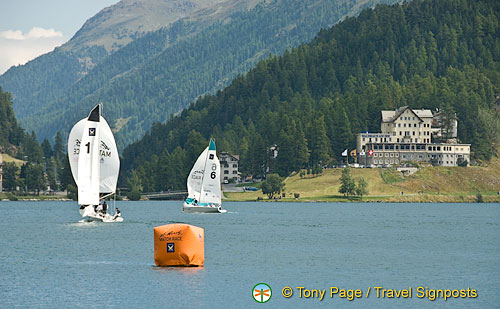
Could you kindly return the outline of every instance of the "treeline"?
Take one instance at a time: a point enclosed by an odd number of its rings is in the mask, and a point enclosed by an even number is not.
[[[164,122],[172,115],[188,107],[189,103],[201,95],[214,92],[228,85],[234,77],[249,70],[260,60],[271,54],[280,54],[286,49],[312,39],[320,29],[333,25],[346,15],[357,14],[363,6],[372,6],[378,2],[393,3],[398,0],[348,0],[332,1],[310,0],[302,1],[288,0],[262,2],[250,11],[236,12],[223,20],[213,21],[210,16],[202,16],[199,20],[179,21],[164,29],[145,35],[109,56],[103,58],[98,48],[89,51],[89,58],[80,53],[76,55],[58,50],[57,55],[40,57],[40,61],[45,61],[44,65],[36,65],[36,61],[24,67],[10,71],[0,78],[0,83],[16,95],[16,104],[24,114],[19,114],[21,123],[30,130],[35,130],[39,137],[52,139],[57,131],[63,129],[68,131],[77,120],[98,102],[103,102],[106,116],[112,127],[117,119],[123,120],[124,125],[116,135],[117,143],[120,149],[142,137],[154,122]],[[80,74],[79,62],[84,63],[90,58],[95,67],[84,74]],[[69,69],[59,77],[51,72],[60,70],[60,65],[54,61],[59,58]],[[50,65],[49,76],[41,68]],[[23,77],[30,81],[31,87],[26,87]],[[36,104],[36,114],[29,111]],[[25,70],[24,74],[13,74],[21,70]]]
[[[9,161],[3,162],[2,168],[3,172],[3,179],[2,183],[3,191],[14,191],[25,194],[29,192],[33,192],[37,194],[41,191],[46,189],[50,186],[51,190],[65,190],[68,184],[74,184],[71,174],[63,141],[60,133],[58,131],[53,148],[46,138],[40,145],[34,132],[30,134],[26,133],[18,124],[12,109],[12,98],[10,94],[2,91],[0,86],[0,155],[5,154],[23,161],[16,161],[21,163],[17,163],[14,161]]]
[[[492,105],[495,93],[500,87],[500,30],[497,14],[500,10],[500,2],[492,0],[475,1],[455,0],[430,1],[426,0],[391,6],[380,5],[373,10],[366,10],[356,18],[350,18],[327,30],[322,30],[312,42],[261,62],[245,76],[239,76],[225,89],[212,96],[201,97],[187,110],[163,124],[156,124],[144,138],[124,149],[122,165],[124,171],[140,180],[146,191],[184,188],[186,176],[194,161],[190,144],[195,139],[214,137],[219,151],[226,151],[240,155],[240,169],[245,175],[262,176],[269,167],[283,175],[302,168],[310,168],[336,160],[345,148],[352,149],[355,145],[355,134],[364,131],[380,132],[380,110],[391,110],[407,105],[413,108],[435,109],[442,107],[456,112],[458,119],[458,139],[464,143],[472,143],[473,158],[487,160],[493,155],[498,144],[499,129],[491,125],[493,119],[498,123],[498,115],[493,112]],[[276,144],[279,151],[276,160],[270,160],[269,148]]]

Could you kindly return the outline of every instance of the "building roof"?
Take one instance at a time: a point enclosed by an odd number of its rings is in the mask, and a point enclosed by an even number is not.
[[[408,109],[409,109],[418,117],[422,120],[422,118],[432,118],[433,116],[431,110],[423,109],[411,109],[411,108],[407,106],[403,106],[393,111],[381,111],[382,118],[382,122],[392,122],[396,120],[402,113]]]
[[[239,161],[239,157],[241,156],[237,155],[233,155],[227,152],[221,152],[221,157],[224,156],[229,156]]]

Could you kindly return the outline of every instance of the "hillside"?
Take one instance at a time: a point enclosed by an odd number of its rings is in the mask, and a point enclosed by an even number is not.
[[[185,111],[162,125],[157,125],[141,140],[127,147],[123,153],[123,169],[128,173],[135,170],[147,191],[159,191],[170,187],[183,189],[195,153],[200,150],[192,146],[203,144],[210,137],[216,138],[218,150],[240,155],[240,170],[243,174],[261,177],[269,169],[284,176],[304,168],[313,168],[339,160],[343,149],[354,149],[356,134],[363,131],[379,132],[381,110],[393,110],[402,106],[435,110],[444,107],[456,112],[458,120],[458,138],[460,142],[472,144],[473,159],[487,161],[497,154],[496,146],[500,144],[500,117],[493,109],[494,94],[500,90],[500,28],[495,12],[500,11],[500,2],[491,0],[470,2],[455,0],[432,1],[426,0],[391,6],[382,5],[363,11],[357,18],[350,18],[327,30],[322,30],[312,42],[260,62],[247,75],[236,78],[228,87],[214,95],[200,98]],[[269,148],[275,144],[279,151],[276,160],[269,159]],[[168,166],[175,163],[177,169],[173,170]],[[162,170],[162,175],[154,175],[157,170]]]
[[[163,1],[147,0],[123,0],[105,9],[88,20],[70,41],[58,48],[23,65],[13,67],[0,76],[0,85],[12,94],[15,102],[14,108],[22,125],[29,130],[33,130],[45,137],[52,138],[55,133],[49,136],[44,136],[44,132],[39,132],[37,125],[43,117],[42,109],[51,104],[60,110],[65,108],[68,99],[73,97],[74,90],[70,91],[95,68],[100,68],[104,61],[114,57],[117,51],[150,32],[166,27],[182,18],[193,18],[197,16],[204,21],[192,26],[187,33],[176,33],[174,38],[167,36],[155,40],[158,46],[150,44],[150,38],[145,38],[145,43],[135,44],[143,47],[133,47],[121,57],[110,67],[105,65],[99,72],[106,71],[108,75],[96,85],[96,77],[88,77],[92,82],[83,82],[83,96],[101,86],[112,78],[142,64],[145,58],[156,54],[174,42],[176,38],[189,35],[205,27],[218,20],[225,18],[224,14],[215,14],[206,8],[216,9],[222,3],[234,10],[223,11],[228,14],[243,9],[256,0],[188,0],[184,1],[172,0]],[[57,122],[61,119],[56,115],[50,115]],[[34,122],[25,118],[34,117]],[[205,12],[210,18],[205,16],[200,12]],[[75,98],[76,102],[82,98]],[[58,105],[53,103],[59,100]]]
[[[478,192],[483,196],[483,200],[487,202],[500,202],[500,173],[500,158],[495,158],[487,166],[457,167],[426,167],[421,169],[414,175],[405,178],[399,172],[381,168],[369,169],[351,169],[352,176],[357,180],[361,177],[365,178],[369,184],[368,188],[369,194],[363,197],[364,201],[415,202],[476,202]],[[302,178],[297,174],[287,178],[285,182],[285,191],[286,195],[283,201],[291,201],[296,200],[293,194],[297,193],[301,195],[296,201],[343,201],[347,200],[339,192],[342,169],[325,169],[322,175],[315,177],[308,177]],[[242,193],[226,192],[225,196],[230,200],[255,200],[260,197],[264,200],[269,199],[259,191]],[[384,181],[382,173],[390,173],[398,179],[396,182]],[[357,197],[354,201],[360,201]]]
[[[13,68],[0,77],[0,84],[14,95],[15,109],[21,123],[29,130],[35,130],[40,138],[52,138],[58,130],[67,131],[77,119],[99,101],[104,103],[106,116],[113,126],[117,126],[117,143],[121,148],[138,139],[156,122],[164,122],[172,115],[184,109],[199,96],[217,91],[227,85],[239,74],[245,73],[259,61],[270,54],[280,54],[286,49],[310,40],[320,29],[333,25],[346,16],[355,15],[363,8],[380,2],[392,3],[397,0],[353,0],[331,1],[314,0],[302,1],[282,0],[266,1],[244,0],[208,1],[164,1],[170,4],[163,9],[178,8],[177,4],[191,8],[164,22],[165,27],[153,32],[138,33],[135,26],[136,20],[129,19],[123,28],[118,28],[123,11],[132,10],[126,14],[150,16],[143,10],[158,11],[144,1],[137,5],[124,1],[104,10],[86,23],[70,42],[53,52],[38,58],[24,66]]]

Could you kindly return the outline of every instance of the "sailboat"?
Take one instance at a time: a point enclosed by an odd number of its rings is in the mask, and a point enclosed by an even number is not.
[[[189,174],[187,181],[188,196],[184,202],[182,211],[187,212],[220,213],[224,213],[227,211],[222,209],[221,202],[222,190],[221,192],[220,173],[220,163],[216,155],[216,149],[215,142],[211,138],[209,145],[201,154],[198,158]]]
[[[102,110],[102,104],[98,104],[93,108],[88,117],[83,119],[76,123],[69,134],[68,145],[68,154],[71,171],[78,188],[78,203],[80,206],[80,213],[83,219],[90,221],[115,222],[119,222],[123,221],[119,210],[115,209],[115,214],[111,215],[100,205],[100,201],[115,193],[119,170],[120,163],[117,148],[113,134],[106,120],[101,116]]]

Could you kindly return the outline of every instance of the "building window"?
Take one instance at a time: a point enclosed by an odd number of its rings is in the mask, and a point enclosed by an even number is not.
[[[238,171],[234,170],[233,169],[232,174],[237,174],[237,172]]]
[[[228,170],[224,170],[224,174],[229,174],[229,171]]]
[[[237,164],[233,164],[233,168],[238,168],[238,165]]]

